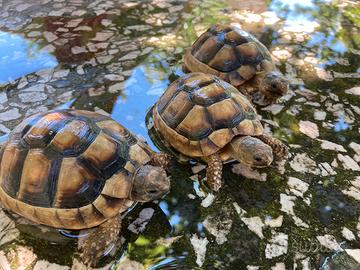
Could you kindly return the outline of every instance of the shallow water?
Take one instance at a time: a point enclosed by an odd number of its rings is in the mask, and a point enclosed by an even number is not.
[[[14,45],[0,51],[0,62],[5,57],[6,65],[0,65],[0,83],[12,78],[0,87],[0,135],[6,134],[27,115],[61,106],[93,110],[108,114],[154,146],[148,136],[144,120],[147,111],[171,82],[181,75],[181,56],[197,36],[209,26],[216,22],[237,24],[259,38],[270,50],[279,68],[291,80],[291,91],[278,104],[260,111],[266,131],[289,144],[291,155],[283,173],[274,167],[250,173],[256,180],[244,178],[243,169],[235,164],[227,164],[224,169],[224,186],[219,193],[211,194],[202,183],[204,170],[197,172],[196,164],[176,164],[171,169],[172,188],[170,194],[158,202],[137,206],[125,216],[122,232],[125,238],[123,245],[101,262],[99,267],[115,261],[111,269],[126,269],[131,262],[138,269],[223,269],[310,269],[360,269],[360,127],[358,119],[360,112],[360,20],[360,6],[354,1],[300,1],[285,0],[263,1],[151,1],[147,2],[107,1],[36,1],[16,3],[0,0],[0,37],[16,41]],[[54,269],[83,269],[80,263],[74,260],[77,242],[52,229],[41,236],[40,229],[17,219],[15,224],[1,212],[0,229],[1,258],[8,262],[12,269],[51,269],[44,266],[49,262]],[[131,224],[142,221],[146,224],[143,231],[135,230]],[[151,216],[151,220],[139,220],[141,213]]]

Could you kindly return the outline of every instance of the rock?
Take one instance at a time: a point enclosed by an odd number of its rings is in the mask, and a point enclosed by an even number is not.
[[[283,216],[281,215],[275,219],[271,218],[273,217],[267,216],[265,218],[265,225],[266,225],[273,228],[280,227],[282,226],[283,220]]]
[[[357,155],[360,155],[360,144],[354,143],[356,142],[351,142],[349,145],[349,147],[353,149],[355,151]]]
[[[227,240],[226,236],[228,235],[232,226],[232,220],[229,218],[221,218],[221,219],[217,216],[209,216],[204,220],[203,224],[207,231],[211,234],[216,237],[216,243],[220,245],[226,242]]]
[[[102,42],[107,40],[115,34],[112,32],[97,32],[95,37],[91,40],[96,41]]]
[[[17,270],[25,270],[30,268],[30,267],[37,258],[37,257],[32,250],[26,247],[22,246],[17,246],[16,249],[16,264]]]
[[[353,186],[350,187],[346,190],[342,190],[342,191],[344,194],[349,196],[359,201],[360,201],[360,189],[357,188]]]
[[[2,209],[0,209],[0,246],[2,246],[13,241],[14,240],[18,237],[20,233],[19,232],[15,225],[14,221],[8,217]]]
[[[43,34],[46,40],[50,43],[54,41],[58,38],[56,35],[51,32],[45,31]]]
[[[296,155],[293,160],[289,162],[290,165],[292,169],[298,172],[305,173],[309,173],[317,175],[320,173],[319,167],[318,169],[316,162],[309,157],[308,156],[306,153],[301,153],[303,154],[296,154]]]
[[[232,172],[236,174],[244,176],[245,178],[252,179],[259,181],[266,181],[267,177],[267,174],[265,173],[259,173],[258,171],[240,163],[239,163],[232,165]]]
[[[125,83],[123,82],[119,83],[117,83],[112,85],[108,88],[108,92],[111,93],[117,93],[123,90],[125,86]]]
[[[113,58],[113,56],[111,55],[107,55],[103,56],[97,56],[96,59],[97,60],[99,64],[106,64],[110,62]]]
[[[33,269],[34,270],[69,270],[71,269],[67,266],[63,266],[53,263],[48,262],[44,260],[40,260],[38,261],[37,261]]]
[[[308,121],[304,121],[300,120],[299,124],[299,128],[300,132],[301,132],[313,139],[317,138],[319,135],[319,131],[317,126],[315,123]]]
[[[353,160],[350,156],[346,155],[338,154],[337,157],[342,163],[344,169],[347,169],[355,171],[360,171],[360,167],[355,160]]]
[[[345,226],[342,230],[342,233],[343,237],[349,241],[353,241],[357,239],[356,238],[353,232],[347,228]]]
[[[345,90],[345,93],[349,94],[356,95],[360,96],[360,87],[358,86],[356,87],[355,87]]]
[[[205,261],[206,249],[206,247],[209,242],[206,238],[200,238],[196,235],[198,234],[193,234],[191,240],[190,238],[191,243],[193,246],[196,256],[197,257],[196,262],[199,267],[201,267]]]
[[[326,119],[326,117],[327,113],[325,111],[315,110],[314,113],[314,119],[320,121],[322,121]]]
[[[5,255],[3,251],[0,251],[0,269],[3,270],[11,270],[10,265],[8,261],[6,256]]]
[[[241,217],[241,219],[251,231],[255,233],[260,239],[262,239],[264,238],[263,231],[262,231],[265,225],[261,219],[261,218],[257,216],[255,217],[248,218],[244,217]]]
[[[271,266],[271,270],[286,270],[286,267],[284,263],[276,263],[276,265],[272,267]]]
[[[62,78],[67,76],[70,72],[70,70],[68,69],[64,69],[57,71],[53,73],[53,77],[56,78]]]
[[[342,250],[343,250],[339,244],[337,242],[334,236],[327,234],[323,236],[318,236],[316,237],[318,241],[319,241],[321,245],[331,250],[337,251]]]
[[[19,94],[19,97],[22,102],[27,103],[32,103],[45,100],[47,99],[47,95],[44,93],[35,92],[32,92],[28,93],[23,93]]]
[[[0,113],[0,121],[4,121],[4,122],[17,119],[21,117],[21,114],[20,116],[18,108],[14,108],[7,111],[3,112]]]
[[[200,171],[204,170],[207,166],[203,164],[198,164],[196,165],[191,167],[191,169],[194,174],[198,174]]]
[[[288,186],[290,187],[290,191],[295,195],[299,197],[303,197],[304,193],[308,190],[309,186],[307,183],[297,178],[293,177],[289,177],[288,182]]]
[[[86,48],[77,46],[75,46],[71,48],[72,55],[73,54],[78,54],[85,53],[87,52]]]
[[[21,90],[20,93],[25,92],[44,92],[45,90],[45,84],[44,84],[40,83],[42,84],[37,84],[30,87],[28,87],[24,89]]]
[[[86,31],[90,32],[94,30],[90,27],[85,25],[81,25],[83,26],[80,26],[74,29],[74,31]]]
[[[164,247],[169,248],[173,243],[177,241],[184,236],[175,236],[177,237],[162,238],[162,237],[157,240],[156,241],[155,243],[159,245],[166,246]]]
[[[6,103],[8,100],[6,92],[0,92],[0,104]]]
[[[269,244],[266,245],[265,252],[265,256],[268,260],[269,259],[280,256],[287,253],[288,249],[288,235],[281,233],[272,232],[272,238],[269,240]]]
[[[293,208],[295,205],[294,200],[295,202],[296,198],[295,196],[291,196],[281,193],[280,196],[281,211],[282,211],[290,215],[296,216],[295,215]]]
[[[134,51],[130,53],[125,55],[118,60],[120,61],[126,61],[136,59],[140,53],[140,51]]]
[[[127,257],[124,257],[120,262],[119,266],[115,269],[118,270],[145,270],[145,269],[144,265],[136,261],[131,260]]]
[[[201,203],[201,206],[206,208],[210,206],[213,202],[215,198],[215,196],[211,193],[210,193],[206,196],[207,197],[203,199]]]
[[[323,176],[335,175],[337,174],[335,170],[331,167],[331,165],[326,162],[322,163],[321,164],[320,162],[319,167],[321,171],[320,174]]]
[[[114,74],[107,74],[103,77],[106,79],[112,81],[123,81],[124,79],[124,77],[120,75]]]
[[[347,150],[341,145],[325,140],[323,140],[319,139],[317,140],[321,142],[321,148],[325,150],[331,150],[339,152],[347,152]]]
[[[138,234],[144,231],[147,225],[154,213],[154,209],[152,208],[145,208],[139,213],[139,217],[127,227],[132,232],[136,234]]]
[[[345,249],[346,253],[349,255],[359,263],[360,263],[360,249]]]
[[[275,115],[281,112],[284,107],[284,105],[277,104],[273,104],[271,105],[270,105],[266,107],[265,107],[261,109],[265,111],[269,111],[274,115]]]

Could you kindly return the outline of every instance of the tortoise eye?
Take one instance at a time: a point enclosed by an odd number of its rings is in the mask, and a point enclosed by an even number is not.
[[[272,83],[271,86],[273,88],[277,88],[277,85],[274,83]]]
[[[150,190],[149,193],[151,194],[155,194],[159,191],[155,190]]]

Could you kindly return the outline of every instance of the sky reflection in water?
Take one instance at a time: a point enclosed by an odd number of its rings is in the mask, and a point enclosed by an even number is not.
[[[46,51],[40,50],[38,45],[27,40],[20,35],[12,34],[6,32],[0,31],[0,83],[3,83],[7,81],[14,80],[22,76],[42,69],[54,67],[58,65],[56,58]]]

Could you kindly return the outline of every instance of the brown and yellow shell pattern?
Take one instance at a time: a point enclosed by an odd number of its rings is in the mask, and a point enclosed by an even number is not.
[[[256,72],[265,70],[268,71],[276,69],[272,62],[270,54],[266,47],[252,35],[236,27],[219,25],[214,25],[201,35],[194,43],[189,51],[185,54],[184,61],[187,68],[193,72],[201,72],[213,74],[234,85],[238,86],[255,76]]]
[[[153,109],[154,128],[171,146],[184,155],[191,157],[205,157],[217,152],[230,142],[235,135],[260,135],[264,132],[256,111],[244,95],[231,85],[212,75],[201,73],[190,73],[174,81],[163,94],[155,105]]]
[[[128,209],[133,203],[129,197],[132,183],[131,176],[137,167],[147,163],[150,159],[152,151],[147,145],[141,142],[125,128],[110,118],[93,112],[77,110],[59,110],[37,114],[26,119],[13,130],[7,142],[0,149],[0,199],[6,208],[34,222],[58,228],[79,229],[94,227],[119,213]],[[122,190],[114,193],[114,183],[121,183]]]

